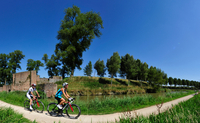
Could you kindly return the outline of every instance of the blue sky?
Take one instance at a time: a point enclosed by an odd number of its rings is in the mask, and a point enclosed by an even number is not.
[[[146,62],[149,66],[154,66],[164,71],[170,77],[198,81],[200,81],[200,40],[200,1],[188,0],[123,0],[72,0],[36,0],[32,1],[26,0],[1,0],[0,5],[0,53],[5,53],[7,54],[16,50],[21,50],[25,56],[21,63],[22,70],[18,70],[17,72],[26,71],[27,59],[40,60],[46,52],[50,56],[54,53],[55,45],[59,42],[56,37],[60,27],[61,21],[64,17],[64,9],[75,5],[79,7],[82,13],[90,11],[99,12],[101,17],[102,17],[104,29],[100,29],[103,35],[99,38],[95,38],[91,44],[90,49],[83,53],[83,59],[84,61],[81,67],[83,68],[91,61],[93,65],[98,59],[104,60],[105,63],[113,54],[113,52],[118,52],[121,57],[128,53],[136,59],[140,59],[142,62]],[[47,71],[41,66],[39,73],[40,77],[48,77]],[[74,76],[82,76],[84,75],[83,71],[75,70]]]

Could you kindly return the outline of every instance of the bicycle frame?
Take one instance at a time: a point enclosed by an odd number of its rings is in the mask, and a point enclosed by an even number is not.
[[[39,103],[38,102],[37,97],[33,100],[34,104],[36,102],[38,107],[40,107]]]
[[[73,111],[74,111],[71,105],[71,103],[74,101],[69,102],[69,100],[61,110],[63,110],[69,105],[73,113]]]

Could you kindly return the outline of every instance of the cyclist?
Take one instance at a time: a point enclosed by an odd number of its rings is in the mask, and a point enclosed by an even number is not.
[[[67,92],[68,85],[69,84],[65,82],[64,84],[63,82],[63,86],[62,84],[63,88],[60,88],[57,92],[55,96],[55,98],[58,102],[57,108],[58,107],[60,109],[64,108],[62,107],[63,103],[66,103],[66,100],[60,96],[63,94],[65,98],[70,100],[71,99]]]
[[[36,84],[32,84],[32,87],[30,87],[26,95],[27,97],[30,101],[30,110],[33,110],[32,105],[32,101],[36,99],[35,98],[36,96],[32,93],[35,91],[39,98],[40,96],[35,87],[36,87]],[[33,98],[33,99],[32,100],[32,98]]]

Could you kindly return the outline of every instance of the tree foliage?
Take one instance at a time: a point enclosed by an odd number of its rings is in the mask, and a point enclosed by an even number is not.
[[[129,54],[125,54],[127,55],[121,57],[120,70],[120,75],[121,77],[125,77],[126,75],[126,79],[130,79],[134,77],[136,74],[136,69],[137,71],[136,67],[136,63],[132,55],[131,57]],[[129,83],[128,84],[129,86]]]
[[[103,60],[101,61],[100,59],[97,61],[96,62],[94,65],[94,69],[97,71],[97,75],[101,77],[104,77],[106,71],[106,67]]]
[[[81,13],[80,9],[76,6],[71,7],[73,8],[68,7],[70,8],[65,9],[65,16],[63,20],[62,19],[60,29],[58,32],[57,39],[61,41],[56,45],[56,48],[55,53],[60,55],[60,59],[63,65],[64,66],[68,68],[72,74],[69,76],[73,76],[75,68],[81,69],[80,64],[81,66],[83,61],[82,57],[82,53],[88,49],[92,41],[95,37],[99,37],[103,34],[100,32],[100,28],[103,28],[103,22],[101,18],[99,13],[96,13],[92,11],[84,13]]]
[[[91,76],[92,72],[92,64],[90,60],[87,66],[86,64],[86,67],[84,69],[84,75]]]
[[[36,70],[36,73],[38,73],[39,69],[40,71],[39,67],[43,67],[45,65],[39,60],[35,61],[32,59],[28,59],[27,62],[27,69],[25,70],[31,71],[32,70]]]
[[[118,52],[114,52],[113,54],[114,55],[109,58],[111,59],[107,59],[107,64],[106,65],[108,69],[108,73],[109,73],[111,78],[118,76],[117,75],[118,72],[119,74],[121,60],[119,55]],[[111,87],[112,85],[112,78],[111,80]]]

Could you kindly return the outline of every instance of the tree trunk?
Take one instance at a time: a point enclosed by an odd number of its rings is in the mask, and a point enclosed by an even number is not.
[[[72,69],[70,76],[71,77],[73,77],[74,71],[74,69]]]

